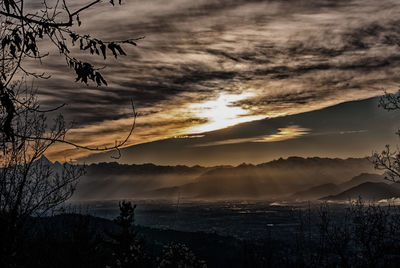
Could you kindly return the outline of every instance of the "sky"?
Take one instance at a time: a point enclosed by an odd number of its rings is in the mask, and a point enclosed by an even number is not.
[[[279,117],[257,120],[240,124],[230,127],[201,134],[180,136],[137,145],[125,148],[121,151],[121,157],[117,162],[127,164],[132,163],[154,163],[164,165],[174,165],[178,164],[210,166],[221,165],[239,165],[243,163],[261,164],[276,159],[294,156],[311,157],[347,158],[352,157],[371,157],[374,152],[380,152],[384,149],[386,144],[395,145],[399,143],[399,137],[394,133],[399,129],[400,113],[396,111],[388,112],[378,107],[379,97],[364,100],[347,102],[321,109],[303,113]],[[79,160],[88,163],[113,161],[112,156],[117,156],[116,152],[110,152],[92,155]]]
[[[108,83],[107,87],[75,83],[72,71],[68,70],[63,59],[51,48],[49,57],[32,67],[50,73],[52,79],[36,81],[43,107],[50,107],[63,103],[68,104],[63,110],[67,120],[75,122],[66,139],[87,146],[113,145],[116,140],[124,140],[133,121],[130,98],[139,114],[133,136],[127,145],[158,144],[166,140],[196,140],[212,133],[220,133],[219,139],[211,139],[194,146],[205,151],[201,156],[207,158],[207,152],[213,153],[212,148],[230,145],[233,152],[245,146],[249,152],[236,159],[222,156],[211,163],[240,162],[253,152],[258,156],[261,146],[269,146],[268,157],[259,158],[252,156],[250,162],[257,162],[278,155],[283,150],[278,146],[285,141],[306,145],[318,140],[317,127],[309,122],[297,123],[286,122],[292,116],[315,111],[345,102],[365,99],[398,90],[400,49],[400,2],[393,0],[331,0],[288,0],[284,1],[204,0],[193,1],[183,0],[139,0],[123,1],[121,6],[112,7],[106,1],[81,14],[82,26],[76,28],[77,32],[106,40],[118,40],[143,36],[136,47],[126,48],[128,56],[104,61],[101,57],[89,57],[75,50],[76,56],[89,59],[99,66],[104,66],[103,73]],[[48,157],[53,160],[73,159],[88,156],[91,152],[58,145],[48,151]],[[357,118],[353,118],[354,128],[343,129],[340,122],[349,115],[338,112],[328,114],[335,123],[330,127],[338,133],[346,131],[368,135],[369,131],[357,128]],[[247,126],[252,122],[255,127],[259,121],[272,125],[266,128],[250,128],[253,132],[240,135],[240,126]],[[346,151],[346,144],[341,143],[343,150],[328,155],[352,156],[366,154],[365,150]],[[179,162],[187,158],[177,157],[169,160],[167,153],[164,158],[156,157],[160,163]],[[290,150],[290,145],[283,154],[301,154],[304,150]],[[72,8],[81,6],[83,1],[67,1]],[[223,134],[226,128],[238,132],[233,136]],[[355,105],[355,109],[376,109],[371,106]],[[267,118],[286,123],[276,126]],[[313,154],[327,154],[325,147],[324,151],[312,150]],[[124,161],[145,161],[132,158]],[[195,157],[196,161],[209,163]]]

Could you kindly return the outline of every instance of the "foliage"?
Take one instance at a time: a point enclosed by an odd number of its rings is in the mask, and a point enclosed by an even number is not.
[[[312,267],[389,267],[398,265],[398,240],[400,237],[399,227],[400,219],[400,212],[397,207],[389,206],[383,207],[373,204],[366,204],[360,199],[351,203],[347,208],[332,208],[326,203],[322,205],[318,211],[308,210],[306,217],[310,217],[309,214],[313,214],[310,218],[319,220],[313,223],[309,221],[307,224],[310,229],[310,233],[299,231],[305,239],[301,241],[297,240],[304,254],[301,258],[305,266]],[[301,216],[300,221],[304,221],[304,216]]]
[[[75,81],[87,84],[91,82],[99,86],[107,84],[99,69],[89,62],[79,59],[74,55],[74,51],[85,52],[93,56],[98,55],[105,59],[110,55],[116,58],[120,55],[126,55],[121,44],[136,45],[133,39],[118,41],[104,41],[86,34],[81,34],[73,30],[75,25],[79,27],[81,23],[80,14],[101,2],[100,0],[93,1],[72,11],[66,1],[44,1],[36,8],[23,0],[0,0],[0,151],[0,267],[15,266],[24,253],[22,249],[29,227],[28,223],[32,216],[41,217],[70,198],[73,193],[79,178],[84,172],[84,167],[67,163],[55,165],[50,164],[43,156],[46,151],[57,142],[65,143],[80,148],[96,151],[118,149],[125,144],[133,131],[134,123],[126,139],[112,147],[91,148],[72,143],[65,139],[68,129],[62,115],[51,116],[55,118],[51,123],[47,118],[49,113],[58,111],[63,105],[47,110],[42,110],[37,99],[37,93],[29,83],[29,78],[50,79],[49,75],[28,70],[32,62],[41,63],[43,58],[47,56],[52,47],[57,49],[59,56],[65,59],[66,65],[74,71],[76,76]]]
[[[24,256],[19,260],[22,267],[58,267],[62,268],[75,267],[89,268],[90,267],[105,267],[105,263],[110,259],[110,254],[103,245],[103,239],[93,218],[87,215],[71,214],[63,214],[52,217],[38,218],[33,218],[31,223],[35,226],[30,233],[26,242],[26,246],[24,249]]]
[[[137,239],[137,234],[135,230],[134,219],[134,212],[136,208],[136,205],[132,205],[132,202],[123,201],[119,202],[120,214],[114,221],[120,228],[117,232],[107,232],[108,236],[112,239],[111,244],[112,254],[114,258],[113,264],[108,267],[146,267],[150,266],[150,260],[146,252],[143,241]]]
[[[19,105],[15,109],[19,112],[14,119],[16,123],[14,130],[17,134],[9,145],[3,147],[0,153],[1,158],[0,179],[0,262],[4,261],[1,266],[12,263],[18,258],[21,252],[20,247],[24,242],[24,232],[27,227],[26,223],[31,216],[42,216],[71,197],[73,193],[79,178],[84,172],[84,166],[77,166],[66,163],[56,166],[51,164],[47,159],[43,157],[43,153],[59,139],[65,135],[66,130],[62,116],[57,117],[51,127],[47,127],[45,114]],[[35,103],[34,96],[29,94],[30,103]]]
[[[64,58],[67,66],[75,72],[76,76],[75,81],[87,84],[91,81],[99,86],[108,84],[98,68],[88,61],[78,59],[74,54],[72,47],[82,52],[86,52],[92,55],[100,55],[105,59],[110,55],[116,58],[120,55],[127,55],[122,47],[123,44],[136,45],[135,40],[131,39],[116,41],[106,41],[92,37],[88,34],[81,34],[72,29],[74,25],[81,26],[80,14],[102,1],[96,0],[71,12],[66,0],[50,2],[45,0],[38,9],[33,9],[27,6],[24,0],[0,0],[0,22],[2,26],[0,33],[0,99],[1,103],[0,120],[0,141],[3,147],[9,146],[8,142],[13,142],[16,137],[23,136],[16,131],[16,117],[18,113],[18,105],[30,109],[40,111],[37,103],[33,106],[26,102],[24,98],[20,98],[15,92],[14,87],[26,77],[42,78],[46,79],[50,78],[47,74],[32,72],[26,66],[25,61],[31,62],[36,61],[40,62],[45,57],[49,55],[49,43],[58,50],[60,57]],[[99,151],[109,149],[119,149],[126,141],[109,148],[85,148],[90,150]],[[79,147],[83,147],[61,139],[56,140]],[[58,106],[50,110],[58,110]],[[44,50],[40,44],[44,44]],[[113,0],[109,3],[114,5]]]
[[[165,245],[163,249],[163,255],[158,267],[163,268],[188,268],[207,267],[204,261],[199,260],[195,255],[185,244],[177,243],[170,243],[172,244]]]
[[[114,221],[120,228],[120,230],[116,232],[107,232],[107,234],[112,240],[111,245],[113,258],[114,258],[113,264],[107,267],[150,267],[154,266],[148,253],[147,252],[144,241],[138,238],[134,223],[134,212],[137,207],[130,202],[124,201],[119,202],[120,214]],[[162,256],[159,260],[158,267],[185,268],[194,267],[206,267],[205,262],[199,260],[196,256],[186,245],[179,243],[171,243],[163,247]]]

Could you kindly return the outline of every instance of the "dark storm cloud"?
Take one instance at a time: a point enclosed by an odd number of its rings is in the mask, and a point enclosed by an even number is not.
[[[175,121],[205,123],[212,120],[192,111],[189,106],[194,103],[206,103],[227,94],[252,93],[225,105],[244,109],[249,115],[268,116],[292,114],[324,107],[345,101],[365,98],[397,89],[400,57],[400,23],[397,19],[400,15],[400,2],[392,0],[375,1],[348,0],[344,1],[298,0],[282,1],[206,0],[196,1],[174,0],[166,2],[159,0],[149,1],[141,0],[127,3],[111,10],[107,3],[82,16],[83,26],[80,31],[108,39],[145,36],[138,47],[126,49],[129,56],[116,60],[109,59],[104,63],[100,57],[94,59],[98,66],[108,66],[102,71],[110,86],[97,88],[73,83],[74,74],[67,71],[63,62],[52,57],[45,62],[49,72],[53,74],[53,79],[41,82],[41,95],[46,106],[64,102],[68,103],[68,117],[77,121],[79,127],[100,124],[112,120],[118,125],[118,120],[126,119],[131,115],[130,102],[131,97],[142,115],[141,124],[164,125],[164,130],[157,126],[160,139],[178,130]],[[138,135],[147,135],[138,129]],[[157,139],[152,130],[152,137]]]

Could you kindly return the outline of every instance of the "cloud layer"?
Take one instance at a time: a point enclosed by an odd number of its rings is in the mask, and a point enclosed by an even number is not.
[[[398,89],[400,65],[400,2],[393,0],[356,0],[250,1],[246,0],[156,1],[140,0],[131,1],[112,9],[106,3],[82,15],[83,27],[79,30],[104,39],[123,39],[129,37],[145,36],[137,48],[128,49],[128,56],[119,60],[109,60],[104,63],[100,57],[94,59],[98,64],[107,66],[103,73],[110,86],[98,88],[73,83],[73,74],[67,72],[63,62],[55,57],[49,57],[40,68],[45,68],[53,76],[51,80],[40,82],[41,98],[46,106],[65,102],[69,104],[66,110],[68,118],[77,122],[77,127],[71,131],[70,138],[84,144],[113,144],[115,139],[122,139],[131,122],[130,97],[134,100],[140,115],[132,144],[145,142],[212,129],[203,126],[226,127],[215,123],[209,104],[220,99],[227,99],[219,105],[241,110],[236,116],[242,120],[227,121],[228,125],[262,118],[294,114],[317,109],[350,100],[361,99],[380,94],[385,90],[393,91]],[[87,153],[73,150],[52,155],[73,157]]]

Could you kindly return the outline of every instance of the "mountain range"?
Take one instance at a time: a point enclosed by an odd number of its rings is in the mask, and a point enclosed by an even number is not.
[[[311,201],[345,201],[361,198],[365,200],[378,201],[383,199],[400,198],[400,184],[385,180],[384,175],[372,173],[374,169],[369,160],[365,158],[350,158],[346,159],[290,157],[286,159],[279,159],[257,165],[243,164],[236,166],[221,166],[209,167],[180,165],[176,166],[162,166],[151,164],[120,164],[116,162],[93,164],[86,166],[86,174],[81,178],[73,198],[74,201],[122,199],[132,199],[175,200],[179,198],[193,200],[276,200],[296,202]],[[55,172],[59,172],[62,168],[59,162],[53,163],[43,156],[36,163],[47,165],[52,165]]]
[[[207,199],[273,199],[280,198],[297,190],[307,188],[311,185],[317,185],[325,182],[340,183],[363,172],[373,170],[370,163],[367,159],[342,159],[289,157],[288,159],[280,159],[257,165],[242,164],[235,167],[221,167],[213,169],[202,174],[193,182],[180,186],[158,189],[147,194],[150,196],[155,196],[166,197],[179,195],[184,198]]]
[[[279,159],[257,165],[243,164],[236,166],[217,166],[213,167],[191,166],[162,166],[151,164],[130,165],[114,163],[104,163],[87,165],[87,173],[81,179],[73,199],[78,200],[137,199],[143,198],[150,199],[177,199],[175,198],[210,200],[266,199],[315,200],[330,195],[337,194],[344,190],[355,186],[366,181],[378,182],[382,180],[380,175],[369,174],[374,172],[373,166],[367,158],[352,158],[344,159],[311,157],[313,158],[291,157],[285,159]]]
[[[92,164],[86,167],[86,174],[81,179],[73,198],[76,201],[120,199],[174,199],[178,198],[194,200],[279,200],[299,202],[308,201],[344,201],[361,198],[373,201],[400,197],[400,184],[395,183],[385,180],[384,175],[372,173],[374,169],[369,160],[365,158],[352,158],[344,159],[290,157],[286,159],[279,159],[257,165],[243,164],[236,166],[221,166],[209,167],[180,165],[176,166],[162,166],[151,164],[130,165],[113,162],[107,163]],[[37,163],[52,165],[56,172],[61,171],[61,164],[57,162],[53,163],[43,156]]]

